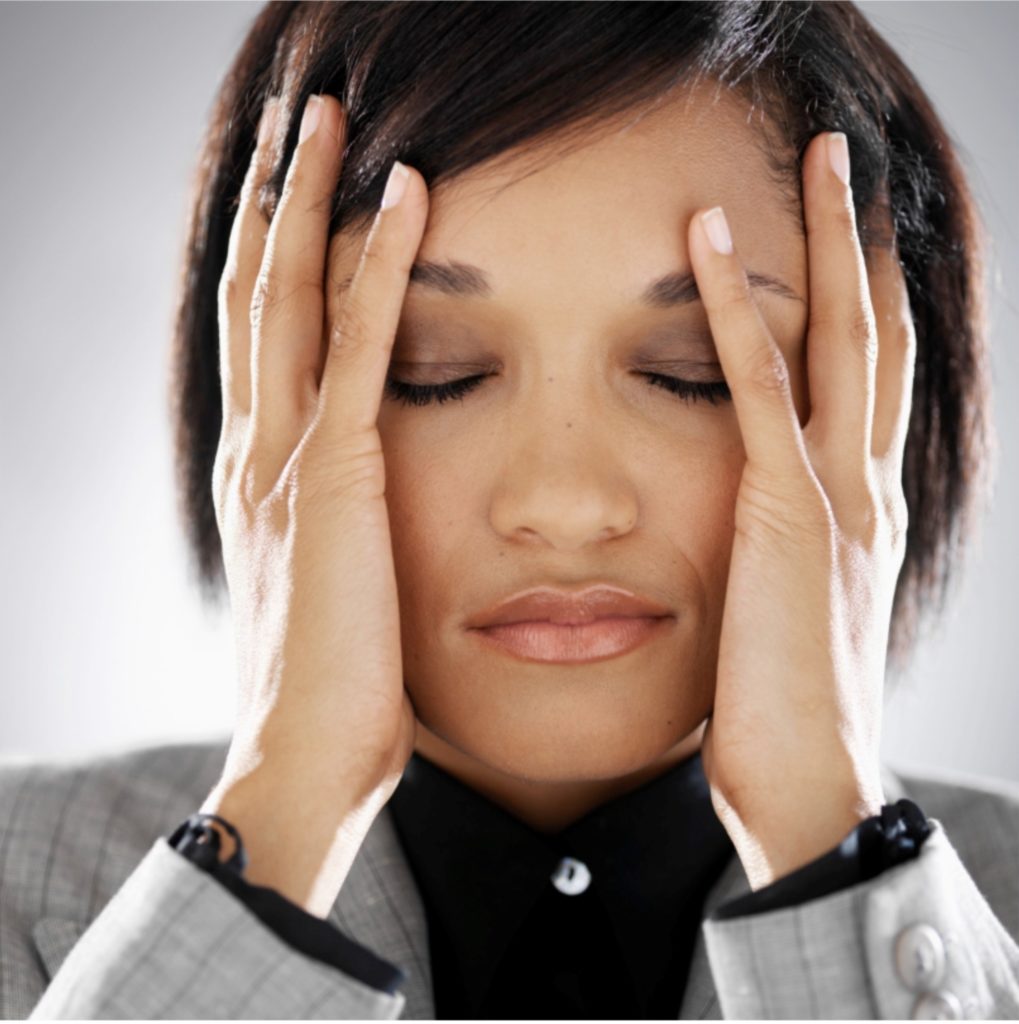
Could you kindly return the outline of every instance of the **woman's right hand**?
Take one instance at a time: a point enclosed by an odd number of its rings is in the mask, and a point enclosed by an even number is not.
[[[403,682],[398,599],[385,493],[385,470],[377,416],[408,279],[428,215],[428,190],[423,178],[410,168],[403,200],[375,217],[350,287],[338,302],[324,294],[329,215],[347,139],[344,112],[335,97],[310,99],[304,118],[319,104],[319,126],[297,145],[271,225],[257,207],[258,190],[270,167],[271,117],[263,113],[256,150],[246,176],[218,294],[224,423],[213,473],[213,493],[230,595],[239,673],[235,727],[222,778],[201,809],[221,814],[239,829],[249,856],[248,881],[271,886],[324,918],[369,827],[398,784],[414,748],[417,718]]]

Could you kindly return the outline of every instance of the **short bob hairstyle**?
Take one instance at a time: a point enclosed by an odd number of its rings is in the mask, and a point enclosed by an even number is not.
[[[780,192],[802,220],[801,161],[809,140],[820,131],[845,131],[851,154],[853,196],[863,251],[897,244],[917,334],[917,358],[902,481],[909,514],[905,560],[897,583],[889,635],[889,663],[899,669],[915,647],[923,614],[933,607],[941,615],[963,542],[971,537],[990,488],[990,467],[996,448],[991,426],[984,273],[987,234],[947,131],[912,73],[852,2],[576,2],[525,4],[469,2],[272,2],[257,15],[215,99],[197,165],[176,310],[170,388],[179,506],[192,558],[192,573],[208,602],[227,590],[210,482],[222,423],[216,298],[231,226],[265,98],[281,97],[274,170],[260,196],[263,212],[272,217],[296,142],[300,114],[310,93],[330,93],[342,102],[348,117],[348,140],[329,231],[368,226],[394,158],[419,169],[431,189],[516,147],[548,142],[565,148],[615,115],[638,116],[677,88],[707,80],[746,103]],[[888,210],[895,238],[879,237],[869,214]]]

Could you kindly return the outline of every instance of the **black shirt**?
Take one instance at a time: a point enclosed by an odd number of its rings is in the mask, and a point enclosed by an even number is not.
[[[604,804],[555,835],[540,834],[415,751],[388,806],[427,912],[436,1019],[593,1018],[677,1019],[706,894],[736,851],[714,812],[699,750],[651,781]],[[284,940],[305,953],[390,994],[401,988],[407,973],[269,888],[251,885],[225,867],[209,847],[183,842],[185,822],[169,838],[171,845],[220,879]],[[771,885],[716,907],[713,919],[759,912],[813,899],[877,874],[896,860],[883,854],[891,846],[876,817],[860,825],[834,850]],[[907,853],[897,853],[898,860],[919,852],[919,844],[906,840]],[[908,800],[913,822],[925,823],[924,815]],[[863,852],[863,839],[874,839]]]
[[[424,899],[432,956],[437,1017],[526,1018],[677,1018],[705,895],[735,851],[712,807],[698,752],[646,784],[604,804],[553,836],[539,833],[423,757],[414,754],[391,801],[396,827]],[[564,856],[578,861],[571,886],[568,861],[561,877],[566,893],[551,880]]]

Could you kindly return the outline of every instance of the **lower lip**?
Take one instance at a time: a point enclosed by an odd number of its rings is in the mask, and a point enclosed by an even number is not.
[[[559,625],[544,621],[522,622],[469,630],[485,642],[511,655],[525,660],[546,663],[585,663],[618,656],[629,652],[660,634],[676,620],[671,616],[658,617],[625,617],[605,618],[581,625]]]

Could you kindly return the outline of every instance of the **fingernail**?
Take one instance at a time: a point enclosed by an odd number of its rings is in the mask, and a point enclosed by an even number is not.
[[[830,165],[844,185],[848,185],[850,176],[850,164],[847,140],[845,134],[841,132],[829,133],[827,145]]]
[[[386,210],[396,205],[404,195],[409,177],[408,168],[398,161],[394,161],[387,182],[381,204],[381,209]]]
[[[710,242],[715,251],[723,255],[732,254],[733,246],[728,224],[722,207],[718,206],[713,208],[701,215],[701,221]]]
[[[299,135],[299,144],[314,133],[320,121],[323,105],[322,97],[318,95],[312,95],[308,99],[303,113]]]

